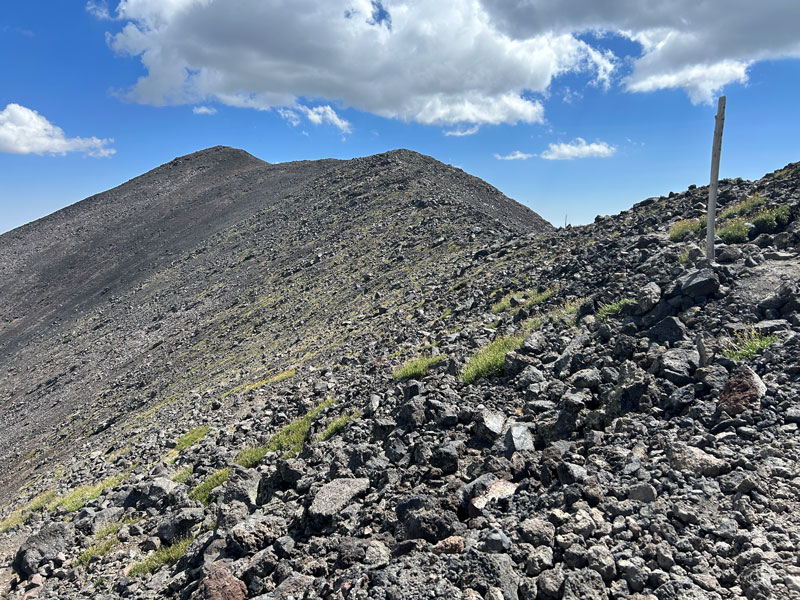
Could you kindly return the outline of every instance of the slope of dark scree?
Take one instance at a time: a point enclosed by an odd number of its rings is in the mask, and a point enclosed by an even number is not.
[[[704,260],[699,231],[678,242],[667,235],[675,221],[702,218],[707,188],[651,199],[585,227],[553,230],[482,182],[407,150],[352,161],[252,167],[244,156],[236,176],[264,188],[274,168],[285,168],[286,194],[143,272],[133,284],[118,287],[44,329],[36,329],[4,363],[2,444],[23,431],[41,444],[8,453],[6,477],[25,484],[6,512],[0,550],[19,573],[0,590],[17,599],[30,590],[42,598],[399,599],[436,598],[528,600],[793,598],[800,594],[798,477],[800,405],[800,165],[790,165],[756,182],[728,179],[720,183],[720,211],[757,196],[764,202],[740,218],[749,240],[719,246],[715,262]],[[464,381],[476,352],[509,339],[492,376]],[[429,359],[427,372],[399,379],[399,368],[420,357]],[[173,563],[140,565],[170,544],[179,549]],[[765,340],[750,354],[731,353],[745,338]],[[38,406],[46,426],[37,428],[24,406]],[[314,174],[298,183],[289,175],[301,167]],[[773,227],[763,215],[766,209],[780,215]],[[16,243],[0,237],[6,257]]]

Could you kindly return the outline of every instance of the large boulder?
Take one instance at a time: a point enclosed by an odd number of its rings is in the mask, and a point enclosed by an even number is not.
[[[719,279],[712,269],[708,268],[691,270],[678,278],[677,283],[679,288],[683,294],[692,298],[708,297],[714,294],[719,288],[720,284]]]
[[[29,537],[20,547],[17,552],[12,565],[19,574],[26,578],[35,574],[41,565],[49,561],[57,561],[59,553],[65,553],[74,545],[74,531],[69,525],[59,522],[46,524],[39,532]]]
[[[167,506],[183,503],[187,500],[184,490],[184,486],[164,477],[157,477],[153,479],[141,482],[131,489],[123,499],[122,505],[126,507],[133,507],[139,510],[145,510],[149,508],[163,509]]]

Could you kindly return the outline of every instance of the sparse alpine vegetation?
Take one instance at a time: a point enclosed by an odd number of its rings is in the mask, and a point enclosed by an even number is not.
[[[210,427],[206,425],[198,427],[188,432],[177,440],[174,450],[179,452],[188,448],[193,444],[202,439],[208,434]]]
[[[482,378],[503,375],[505,355],[510,351],[519,348],[523,340],[523,336],[504,336],[497,338],[470,358],[462,373],[462,380],[469,385]]]
[[[749,228],[743,218],[735,218],[723,224],[719,229],[717,234],[724,243],[729,244],[737,244],[746,242],[748,240]]]
[[[691,236],[699,236],[705,228],[705,223],[698,219],[682,219],[673,224],[669,231],[669,237],[671,241],[676,242],[684,241],[686,239]]]
[[[17,589],[0,586],[0,597],[80,598],[211,598],[219,589],[236,598],[295,594],[414,600],[429,590],[438,597],[601,598],[632,595],[656,598],[792,597],[800,527],[794,518],[798,454],[800,333],[800,170],[758,182],[720,180],[721,208],[757,195],[763,202],[719,220],[720,228],[742,220],[750,243],[720,248],[717,262],[708,262],[699,246],[705,188],[648,199],[619,215],[599,216],[590,225],[539,231],[531,215],[486,184],[413,153],[397,152],[363,160],[267,164],[217,151],[183,159],[50,219],[0,238],[0,264],[12,286],[0,286],[0,351],[0,367],[0,477],[20,503],[3,505],[0,561],[18,570]],[[683,243],[665,241],[675,223],[695,218]],[[125,207],[126,236],[115,231],[118,207]],[[52,237],[59,239],[58,252],[37,253]],[[78,288],[71,281],[84,270],[92,276]],[[27,262],[32,255],[47,261],[47,270]],[[750,561],[751,545],[765,556]]]
[[[624,298],[617,301],[601,305],[597,311],[597,316],[599,321],[604,322],[613,316],[618,316],[626,305],[636,304],[636,300],[629,298]]]
[[[178,541],[170,545],[163,546],[151,554],[143,560],[133,565],[129,571],[129,575],[132,577],[153,573],[163,566],[176,563],[184,554],[189,546],[195,539],[189,537]]]
[[[723,354],[729,358],[737,360],[746,360],[755,356],[759,350],[777,342],[778,338],[776,336],[763,333],[757,331],[753,328],[749,328],[734,334],[733,340],[723,350]]]
[[[189,498],[200,502],[205,505],[209,504],[212,499],[212,491],[227,480],[230,472],[230,467],[225,467],[214,472],[207,477],[189,492]]]
[[[430,366],[447,359],[442,356],[431,356],[429,357],[421,357],[408,361],[394,371],[393,375],[395,380],[410,379],[416,379],[421,378],[427,375],[429,370]]]

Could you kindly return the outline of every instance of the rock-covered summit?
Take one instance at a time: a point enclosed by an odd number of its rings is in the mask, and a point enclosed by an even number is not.
[[[1,515],[0,553],[17,572],[2,593],[53,598],[441,598],[526,600],[791,598],[800,595],[797,427],[800,422],[800,169],[796,163],[756,181],[721,181],[718,256],[708,262],[701,251],[706,187],[649,200],[587,226],[554,230],[482,182],[406,150],[351,161],[262,166],[234,152],[237,173],[220,177],[192,167],[184,186],[168,187],[174,215],[203,203],[202,182],[236,191],[226,211],[241,211],[216,230],[152,254],[129,279],[97,274],[101,292],[52,306],[33,277],[22,280],[31,296],[54,312],[44,320],[18,298],[5,320],[3,370],[1,444],[6,444],[4,491],[17,494]],[[36,235],[18,231],[0,240],[3,269],[20,268],[13,252],[36,246]],[[162,166],[143,198],[168,181]]]

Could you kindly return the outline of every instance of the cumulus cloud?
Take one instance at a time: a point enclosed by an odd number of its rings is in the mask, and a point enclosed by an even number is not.
[[[584,139],[579,137],[570,143],[551,143],[546,151],[540,155],[541,158],[549,160],[570,160],[578,158],[587,158],[594,157],[605,158],[613,156],[617,148],[604,142],[599,142],[587,143]]]
[[[522,40],[547,32],[558,34],[601,33],[621,36],[641,44],[641,55],[633,57],[632,72],[621,82],[629,92],[649,92],[662,89],[683,88],[693,103],[710,103],[726,84],[747,82],[747,68],[756,61],[800,56],[800,41],[796,25],[800,18],[800,4],[794,0],[767,0],[757,3],[747,0],[727,0],[721,1],[673,0],[657,3],[645,3],[638,0],[577,0],[567,3],[556,0],[481,0],[496,27],[514,39]]]
[[[240,0],[136,0],[88,0],[87,11],[114,24],[108,43],[120,54],[138,57],[147,72],[125,92],[134,101],[155,105],[219,103],[258,110],[277,110],[291,125],[303,120],[349,132],[353,127],[340,115],[350,108],[400,120],[445,127],[448,136],[471,131],[475,126],[545,122],[541,99],[548,96],[553,81],[567,74],[581,74],[588,84],[607,89],[617,85],[630,92],[652,92],[665,89],[684,89],[692,103],[709,103],[727,84],[747,82],[749,67],[757,61],[800,56],[800,37],[795,24],[800,20],[800,3],[795,0],[707,0],[672,0],[655,4],[632,0],[450,0],[431,2],[412,0]],[[603,39],[620,37],[637,43],[631,55],[615,56]],[[581,97],[578,88],[567,99]]]
[[[494,158],[498,160],[526,160],[536,155],[532,154],[524,153],[518,150],[516,150],[507,155],[502,155],[495,153]]]
[[[207,106],[194,106],[193,109],[193,113],[199,115],[213,115],[217,113],[217,109],[213,107]]]
[[[263,110],[288,109],[314,123],[327,123],[347,132],[351,125],[330,113],[329,107],[354,108],[386,117],[438,126],[468,126],[543,122],[543,107],[535,95],[545,93],[554,79],[567,73],[582,72],[604,86],[617,66],[613,56],[590,46],[570,33],[543,33],[516,40],[494,26],[480,0],[441,0],[437,2],[414,2],[407,0],[295,0],[290,7],[276,0],[238,0],[234,6],[222,0],[121,0],[113,13],[122,28],[109,35],[110,44],[117,53],[139,57],[147,73],[127,92],[136,101],[155,105],[197,103],[213,100],[234,106]]]
[[[52,154],[63,155],[69,152],[82,152],[94,157],[107,157],[114,154],[115,150],[107,146],[112,143],[114,139],[84,138],[79,137],[67,138],[63,130],[50,122],[36,111],[11,102],[0,113],[0,152],[19,154]]]

